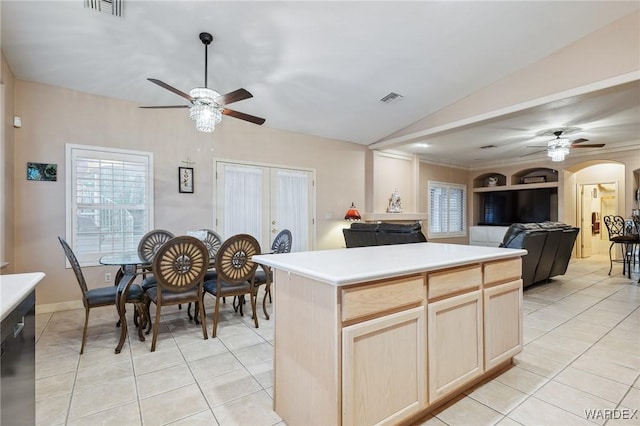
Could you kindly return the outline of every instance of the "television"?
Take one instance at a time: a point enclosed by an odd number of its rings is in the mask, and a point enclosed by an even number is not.
[[[557,188],[540,188],[534,189],[486,192],[482,194],[480,205],[480,210],[479,225],[509,226],[513,223],[519,223],[540,222],[552,220],[552,206],[557,206]],[[553,220],[557,220],[557,215],[554,211]]]

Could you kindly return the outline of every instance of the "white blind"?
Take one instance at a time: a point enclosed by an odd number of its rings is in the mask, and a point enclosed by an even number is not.
[[[441,237],[462,236],[466,236],[466,187],[465,185],[428,181],[429,203],[429,223],[428,232],[430,237],[434,238]]]
[[[153,188],[152,153],[75,145],[67,145],[67,238],[82,266],[97,265],[101,256],[125,252],[135,252],[140,238],[153,227]]]

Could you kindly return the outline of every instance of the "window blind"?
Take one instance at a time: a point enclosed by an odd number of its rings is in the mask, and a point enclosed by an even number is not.
[[[153,227],[153,187],[152,154],[133,151],[75,145],[67,145],[67,238],[81,264],[86,266],[98,264],[101,256],[125,252],[135,252],[140,238]]]
[[[465,185],[428,181],[429,221],[428,232],[430,237],[436,238],[441,237],[462,236],[466,236],[466,187]]]

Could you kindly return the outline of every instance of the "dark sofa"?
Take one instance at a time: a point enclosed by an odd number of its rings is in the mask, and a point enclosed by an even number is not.
[[[511,225],[505,234],[501,247],[526,249],[529,253],[522,258],[522,273],[523,283],[525,287],[534,283],[545,281],[554,276],[561,275],[566,272],[579,229],[559,222],[544,222],[540,223],[516,223]]]
[[[343,233],[347,248],[382,245],[401,244],[423,242],[427,241],[421,230],[420,223],[410,224],[380,223],[365,223],[353,222],[350,228],[343,229]]]

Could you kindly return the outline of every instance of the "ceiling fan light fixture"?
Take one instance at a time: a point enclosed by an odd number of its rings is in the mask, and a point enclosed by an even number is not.
[[[222,115],[221,108],[213,100],[221,95],[213,89],[199,87],[191,90],[188,94],[195,100],[190,108],[190,118],[195,122],[197,130],[203,132],[213,132],[216,125],[220,123],[222,119]]]
[[[568,145],[564,146],[558,144],[558,145],[549,146],[546,154],[550,157],[553,162],[559,162],[564,161],[565,157],[569,154],[569,149]]]

